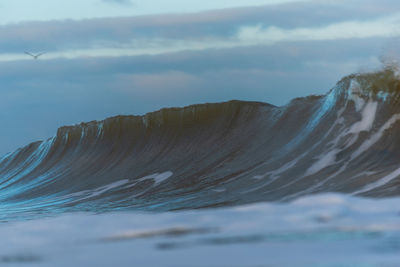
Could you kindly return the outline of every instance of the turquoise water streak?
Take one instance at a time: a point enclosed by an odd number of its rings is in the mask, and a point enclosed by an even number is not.
[[[307,123],[301,131],[286,145],[282,149],[282,153],[286,153],[290,150],[295,149],[303,140],[309,136],[309,135],[321,121],[324,116],[335,107],[338,95],[338,91],[335,87],[326,95],[321,100],[318,108],[313,114]]]

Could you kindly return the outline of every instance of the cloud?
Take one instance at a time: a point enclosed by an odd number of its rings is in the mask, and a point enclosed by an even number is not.
[[[246,26],[240,29],[238,35],[238,39],[245,43],[254,44],[268,44],[286,41],[316,41],[327,40],[350,39],[355,39],[377,37],[395,37],[400,35],[400,13],[392,16],[370,21],[348,21],[336,23],[321,27],[300,28],[288,29],[284,29],[272,26],[264,28],[262,25],[250,26]]]
[[[70,21],[32,22],[0,26],[0,60],[7,61],[24,59],[23,50],[49,52],[43,60],[63,57],[67,58],[109,56],[157,55],[188,50],[227,49],[234,47],[268,45],[278,42],[292,42],[306,40],[320,41],[325,40],[382,37],[388,38],[398,35],[399,14],[395,14],[395,6],[400,7],[400,2],[391,3],[392,9],[388,8],[383,4],[367,0],[364,5],[356,5],[357,1],[353,0],[346,5],[342,1],[336,2],[327,1],[319,2],[303,2],[274,6],[242,8],[202,12],[190,14],[176,14],[133,17],[105,18]]]
[[[102,0],[103,2],[115,4],[126,5],[133,5],[134,3],[130,0]]]
[[[141,16],[153,14],[163,14],[190,13],[211,10],[232,8],[269,5],[274,6],[285,4],[291,4],[299,2],[306,2],[312,0],[237,0],[233,1],[215,0],[190,1],[174,0],[132,0],[135,8],[125,8],[117,2],[128,2],[126,1],[109,1],[108,3],[104,0],[73,0],[58,2],[51,0],[15,0],[11,1],[1,1],[1,11],[0,24],[17,23],[24,21],[38,21],[65,20],[69,19],[78,20],[90,18],[133,16],[131,15]]]

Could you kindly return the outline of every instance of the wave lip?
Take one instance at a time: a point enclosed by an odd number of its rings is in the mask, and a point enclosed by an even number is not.
[[[78,210],[101,211],[121,209],[168,210],[187,209],[233,205],[262,201],[284,201],[311,194],[326,192],[339,192],[374,197],[386,197],[398,195],[399,159],[400,110],[399,106],[400,82],[393,70],[387,69],[381,72],[347,76],[325,95],[293,99],[287,106],[278,107],[264,103],[237,101],[164,109],[141,116],[121,116],[60,128],[54,137],[42,142],[35,142],[3,157],[0,161],[0,209],[4,211],[3,219],[24,214],[28,211],[53,212]]]

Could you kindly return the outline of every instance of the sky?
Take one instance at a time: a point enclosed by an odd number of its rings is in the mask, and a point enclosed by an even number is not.
[[[43,0],[5,0],[0,3],[0,120],[2,127],[0,133],[0,155],[37,140],[42,140],[55,135],[58,127],[119,115],[139,115],[165,107],[182,106],[199,103],[227,101],[233,99],[267,102],[276,105],[286,105],[292,98],[314,94],[324,94],[344,76],[356,72],[378,69],[382,57],[397,57],[400,33],[400,1],[390,0],[222,0],[187,1],[181,0],[73,0],[65,1]],[[25,53],[44,53],[37,61]]]

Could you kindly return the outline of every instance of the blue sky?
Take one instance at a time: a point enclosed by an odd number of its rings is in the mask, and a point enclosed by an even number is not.
[[[73,0],[65,1],[43,0],[4,0],[0,5],[2,12],[0,19],[0,24],[11,23],[17,23],[23,21],[42,21],[70,19],[82,19],[108,17],[149,15],[151,14],[182,13],[195,12],[226,8],[273,5],[285,3],[305,2],[310,0],[211,0],[196,1],[174,0],[165,1],[159,0]]]
[[[325,93],[343,76],[354,72],[371,70],[380,66],[380,57],[397,58],[400,30],[400,2],[392,0],[320,0],[269,0],[202,1],[116,0],[75,0],[65,1],[35,0],[9,0],[0,2],[0,119],[2,126],[0,133],[0,155],[31,142],[53,136],[58,127],[123,114],[143,114],[163,107],[182,106],[196,103],[224,101],[234,99],[261,101],[283,106],[294,97]],[[23,51],[46,52],[39,60],[30,59]]]

